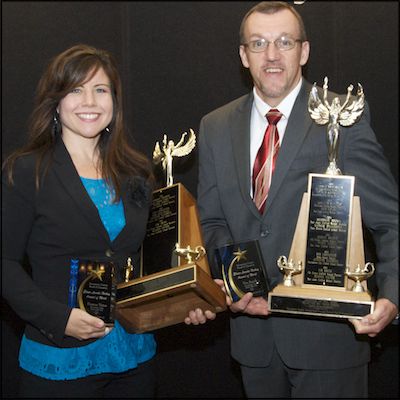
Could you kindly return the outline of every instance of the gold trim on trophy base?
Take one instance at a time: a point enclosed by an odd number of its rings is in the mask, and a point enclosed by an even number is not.
[[[343,292],[327,289],[324,293],[325,297],[321,296],[321,288],[315,289],[307,287],[287,287],[279,284],[268,297],[268,306],[271,311],[283,313],[316,316],[320,317],[349,318],[360,319],[364,316],[374,311],[374,301],[371,301],[370,295],[366,292],[356,293],[358,292],[344,291]]]
[[[226,309],[225,295],[221,289],[205,271],[198,265],[193,263],[173,268],[119,284],[117,288],[117,295],[116,318],[130,333],[141,333],[151,331],[183,322],[191,310],[198,308],[215,312],[220,312]]]

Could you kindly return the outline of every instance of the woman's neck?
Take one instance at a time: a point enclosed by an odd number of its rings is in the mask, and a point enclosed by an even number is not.
[[[79,175],[79,176],[93,179],[97,179],[102,178],[100,167],[99,148],[98,150],[97,144],[98,140],[88,140],[84,138],[83,139],[79,138],[72,140],[63,137],[63,140],[69,154]]]

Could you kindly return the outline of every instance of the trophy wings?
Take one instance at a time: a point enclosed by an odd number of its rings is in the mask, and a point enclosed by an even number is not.
[[[364,106],[364,94],[363,89],[360,83],[358,85],[358,90],[355,98],[350,104],[349,101],[351,92],[354,86],[350,85],[348,88],[348,94],[345,102],[340,108],[339,99],[335,98],[331,106],[327,102],[326,98],[327,90],[327,78],[325,78],[324,91],[324,102],[319,97],[315,82],[310,92],[308,103],[308,108],[311,118],[318,124],[323,125],[329,122],[331,118],[335,117],[337,118],[336,122],[345,127],[350,126],[358,119],[363,112]]]
[[[358,83],[358,89],[356,97],[352,102],[341,111],[339,117],[339,121],[340,125],[345,126],[351,126],[360,116],[363,112],[364,106],[364,94],[363,89],[360,83]]]
[[[311,118],[316,121],[317,124],[324,125],[329,122],[330,114],[329,110],[324,104],[318,96],[318,93],[315,82],[312,89],[310,92],[308,103],[308,108]]]
[[[162,161],[163,157],[164,157],[164,153],[162,152],[158,141],[157,140],[153,153],[153,161],[157,164]]]
[[[182,136],[181,140],[179,142],[174,148],[171,154],[173,156],[181,157],[186,155],[190,153],[192,151],[196,144],[196,136],[193,131],[194,130],[190,129],[190,135],[185,145],[182,144],[185,137],[187,133],[185,132]]]

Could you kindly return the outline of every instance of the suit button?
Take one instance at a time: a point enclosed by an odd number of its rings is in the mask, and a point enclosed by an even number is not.
[[[261,230],[261,234],[260,232],[261,237],[266,237],[269,233],[270,232],[266,229]]]
[[[52,333],[49,333],[48,336],[49,339],[53,339],[53,337],[54,337]]]
[[[115,253],[110,249],[107,249],[105,253],[106,256],[109,257],[113,257],[111,256]]]

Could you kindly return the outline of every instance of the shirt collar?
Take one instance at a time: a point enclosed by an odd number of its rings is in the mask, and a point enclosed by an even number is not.
[[[253,88],[254,100],[254,104],[256,109],[260,116],[264,118],[266,114],[271,110],[269,109],[275,108],[279,110],[283,114],[283,118],[288,119],[292,110],[294,103],[301,88],[302,82],[301,78],[298,83],[295,87],[282,101],[278,106],[272,107],[263,101],[257,93],[255,87]]]

